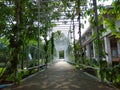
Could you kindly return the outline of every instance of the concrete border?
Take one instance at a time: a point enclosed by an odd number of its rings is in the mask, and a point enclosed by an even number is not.
[[[21,80],[20,82],[23,82],[28,79],[35,76],[44,71],[46,70],[44,69],[42,70],[40,70],[40,71],[33,74]]]
[[[28,79],[35,76],[44,71],[46,70],[44,69],[42,70],[40,70],[40,71],[33,74],[21,80],[20,83],[23,82]],[[12,85],[6,87],[2,89],[0,89],[1,90],[13,90],[11,89],[13,85],[14,87],[14,84],[10,84]]]

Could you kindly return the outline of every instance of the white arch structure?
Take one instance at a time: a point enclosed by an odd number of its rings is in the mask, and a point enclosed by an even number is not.
[[[64,58],[67,62],[68,58],[68,52],[67,54],[69,43],[69,38],[67,37],[68,35],[68,31],[66,34],[62,33],[61,37],[58,37],[54,39],[54,43],[56,51],[56,56],[54,60],[57,61],[59,61],[59,51],[63,50],[64,52]]]

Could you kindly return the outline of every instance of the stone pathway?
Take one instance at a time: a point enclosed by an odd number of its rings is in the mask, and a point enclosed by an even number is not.
[[[117,90],[113,88],[103,84],[90,77],[86,75],[81,71],[80,70],[76,70],[73,66],[63,61],[62,61],[60,62],[59,62],[53,65],[48,67],[48,69],[42,72],[41,72],[35,76],[26,80],[23,82],[22,82],[20,86],[10,89],[12,90]]]

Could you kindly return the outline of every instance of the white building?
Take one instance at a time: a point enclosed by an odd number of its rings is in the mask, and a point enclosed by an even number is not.
[[[114,37],[116,36],[112,35],[111,30],[110,31],[104,23],[103,27],[108,31],[104,33],[103,32],[101,39],[103,42],[102,46],[101,47],[105,55],[103,58],[103,60],[106,60],[109,66],[110,65],[114,65],[119,63],[120,61],[120,43],[119,39],[118,39]],[[94,36],[95,29],[94,28],[90,26],[82,36],[82,47],[85,48],[85,54],[86,52],[85,56],[86,54],[86,59],[90,59],[90,60],[92,64],[93,60],[97,60],[97,55],[95,43]],[[120,21],[116,21],[116,25],[119,26],[120,26]]]

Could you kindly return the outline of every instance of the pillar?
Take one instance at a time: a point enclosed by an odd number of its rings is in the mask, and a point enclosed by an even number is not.
[[[88,45],[86,45],[86,54],[87,58],[91,59],[90,58],[90,46]]]
[[[66,60],[66,50],[64,50],[64,60]]]
[[[97,58],[96,53],[95,47],[95,43],[93,41],[93,51],[94,59],[96,59]]]
[[[118,53],[118,57],[120,57],[120,42],[118,41],[117,40],[117,45],[118,49],[117,47]]]
[[[94,59],[96,59],[97,58],[96,53],[95,46],[95,42],[93,42],[93,51]],[[94,27],[92,30],[92,35],[93,35],[95,31],[94,32]]]
[[[111,64],[112,66],[112,58],[111,53],[110,40],[108,37],[104,37],[105,47],[105,52],[109,55],[106,55],[106,60],[110,66]]]
[[[57,49],[57,62],[59,59],[59,51]]]

